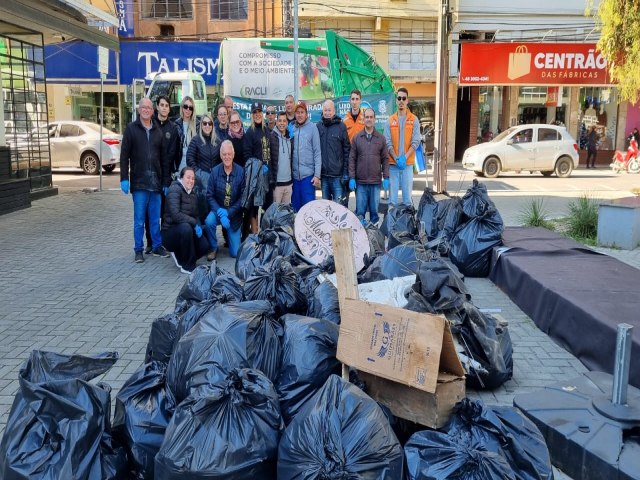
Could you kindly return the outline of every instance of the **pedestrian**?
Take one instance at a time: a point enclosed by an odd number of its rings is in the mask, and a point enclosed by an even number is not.
[[[232,143],[234,147],[234,162],[244,168],[243,143],[244,133],[244,129],[239,112],[233,110],[230,116],[230,124],[228,133],[229,139]]]
[[[140,100],[138,107],[138,118],[127,126],[123,135],[120,154],[121,189],[124,194],[131,192],[134,210],[133,226],[135,263],[144,263],[143,244],[145,215],[150,217],[150,230],[152,241],[152,252],[154,256],[168,257],[170,253],[163,247],[160,231],[160,219],[161,197],[164,189],[168,189],[171,177],[171,171],[170,160],[166,154],[162,132],[158,124],[153,121],[153,105],[150,99],[145,97]]]
[[[289,134],[287,117],[285,111],[282,111],[277,114],[276,127],[271,133],[270,142],[271,163],[270,168],[271,180],[275,185],[273,196],[273,201],[277,203],[290,204],[292,196],[292,154],[293,150],[292,139]]]
[[[267,126],[271,132],[272,131],[276,128],[276,110],[275,106],[267,106],[266,109],[266,114]]]
[[[216,233],[217,225],[221,225],[228,235],[229,254],[232,258],[236,258],[241,239],[242,215],[241,202],[245,181],[243,168],[233,162],[234,154],[234,148],[231,140],[225,140],[221,145],[220,149],[222,162],[214,168],[209,179],[207,190],[207,198],[210,211],[205,221],[206,230],[210,232],[207,238],[214,238],[211,247],[214,253],[214,259],[218,248]]]
[[[196,186],[195,188],[199,203],[199,211],[202,219],[206,218],[209,212],[206,194],[209,177],[213,168],[215,167],[220,158],[220,146],[215,135],[213,119],[210,113],[206,113],[201,116],[199,134],[192,139],[187,152],[187,165],[193,168],[196,174]],[[207,256],[207,260],[212,261],[215,257],[215,253],[212,249]],[[213,245],[215,239],[208,235],[209,244]]]
[[[317,127],[309,120],[307,106],[304,101],[299,101],[295,109],[296,125],[294,129],[293,142],[293,153],[292,164],[293,168],[292,205],[296,212],[308,202],[315,200],[315,188],[320,187],[321,169],[321,154],[319,133]]]
[[[271,158],[269,136],[270,138],[270,132],[263,117],[263,105],[259,102],[254,102],[251,107],[252,117],[252,121],[251,125],[246,131],[244,135],[243,146],[243,153],[245,164],[251,158],[256,158],[262,161],[263,165],[268,167]],[[272,193],[271,189],[266,196],[263,205],[257,205],[251,206],[247,212],[248,224],[245,222],[245,234],[248,226],[251,233],[258,234],[258,213],[261,206],[266,210],[272,202]],[[249,175],[250,171],[245,173]]]
[[[192,139],[197,133],[199,129],[199,123],[197,119],[195,108],[195,104],[193,100],[190,96],[185,96],[182,101],[179,118],[175,122],[181,147],[181,156],[177,171],[181,171],[187,165],[186,158],[188,147]]]
[[[375,112],[370,107],[364,111],[364,128],[354,136],[351,146],[349,161],[349,188],[356,191],[356,214],[364,224],[367,210],[369,214],[369,221],[375,224],[379,221],[378,209],[380,198],[380,188],[389,189],[389,156],[385,137],[375,129]]]
[[[214,123],[215,133],[217,139],[219,143],[229,138],[228,136],[229,120],[229,116],[226,107],[223,105],[219,105],[217,111],[217,117]]]
[[[413,166],[415,162],[415,152],[420,145],[420,126],[418,118],[407,108],[409,97],[407,88],[402,87],[397,90],[397,104],[398,110],[395,114],[391,115],[385,124],[384,133],[386,139],[389,156],[390,167],[389,171],[390,187],[389,185],[390,196],[389,201],[391,205],[397,206],[399,190],[402,189],[402,203],[406,205],[412,205],[413,175]]]
[[[323,113],[321,121],[316,124],[319,134],[321,150],[321,176],[322,198],[342,203],[346,192],[342,186],[348,182],[348,171],[350,144],[346,127],[340,117],[336,115],[335,106],[333,100],[326,100],[323,105]]]
[[[180,161],[179,150],[179,138],[177,128],[174,123],[169,117],[171,107],[168,96],[160,95],[156,98],[156,110],[153,119],[160,127],[163,136],[164,147],[165,153],[168,157],[170,162],[171,176],[176,172]],[[152,240],[150,230],[149,216],[145,216],[145,227],[146,247],[144,252],[147,256],[152,253]],[[160,219],[164,218],[165,204],[165,195],[161,195],[161,202]]]
[[[224,97],[223,104],[227,110],[228,117],[230,118],[233,110],[233,101],[232,97],[228,95]]]
[[[198,201],[194,191],[195,181],[195,170],[191,167],[184,167],[179,173],[178,177],[172,184],[169,189],[166,202],[167,204],[163,219],[161,232],[163,243],[170,252],[176,264],[182,273],[191,273],[195,268],[197,260],[210,251],[210,246],[203,231],[198,208]]]
[[[595,125],[592,125],[589,130],[587,137],[587,149],[586,168],[596,168],[595,163],[597,152],[597,148],[598,136]]]

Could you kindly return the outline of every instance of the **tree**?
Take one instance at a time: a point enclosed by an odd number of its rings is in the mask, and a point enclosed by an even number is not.
[[[640,99],[640,0],[601,0],[596,17],[601,22],[601,35],[597,46],[607,60],[611,79],[617,82],[620,100],[626,100],[634,104]]]

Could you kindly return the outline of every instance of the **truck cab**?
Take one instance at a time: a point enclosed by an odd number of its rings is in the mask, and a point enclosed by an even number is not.
[[[188,71],[174,72],[158,73],[154,75],[151,85],[148,90],[147,97],[150,98],[155,106],[156,98],[160,95],[166,95],[170,100],[171,107],[170,118],[176,119],[179,115],[181,102],[185,96],[189,96],[193,98],[195,109],[195,115],[200,116],[208,111],[207,102],[206,85],[202,75]]]

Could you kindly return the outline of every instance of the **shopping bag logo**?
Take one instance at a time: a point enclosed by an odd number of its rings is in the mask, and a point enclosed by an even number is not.
[[[528,51],[527,47],[523,45],[516,47],[515,52],[509,54],[508,77],[511,80],[521,77],[530,73],[531,55]]]

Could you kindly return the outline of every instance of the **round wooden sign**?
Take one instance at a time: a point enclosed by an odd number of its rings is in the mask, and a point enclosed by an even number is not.
[[[360,271],[364,266],[364,256],[370,252],[370,247],[367,234],[356,215],[345,207],[335,202],[327,200],[315,200],[302,207],[296,216],[294,227],[295,235],[298,246],[303,254],[315,264],[319,264],[329,256],[333,254],[331,231],[338,229],[351,228],[353,232],[353,240],[356,270]]]

